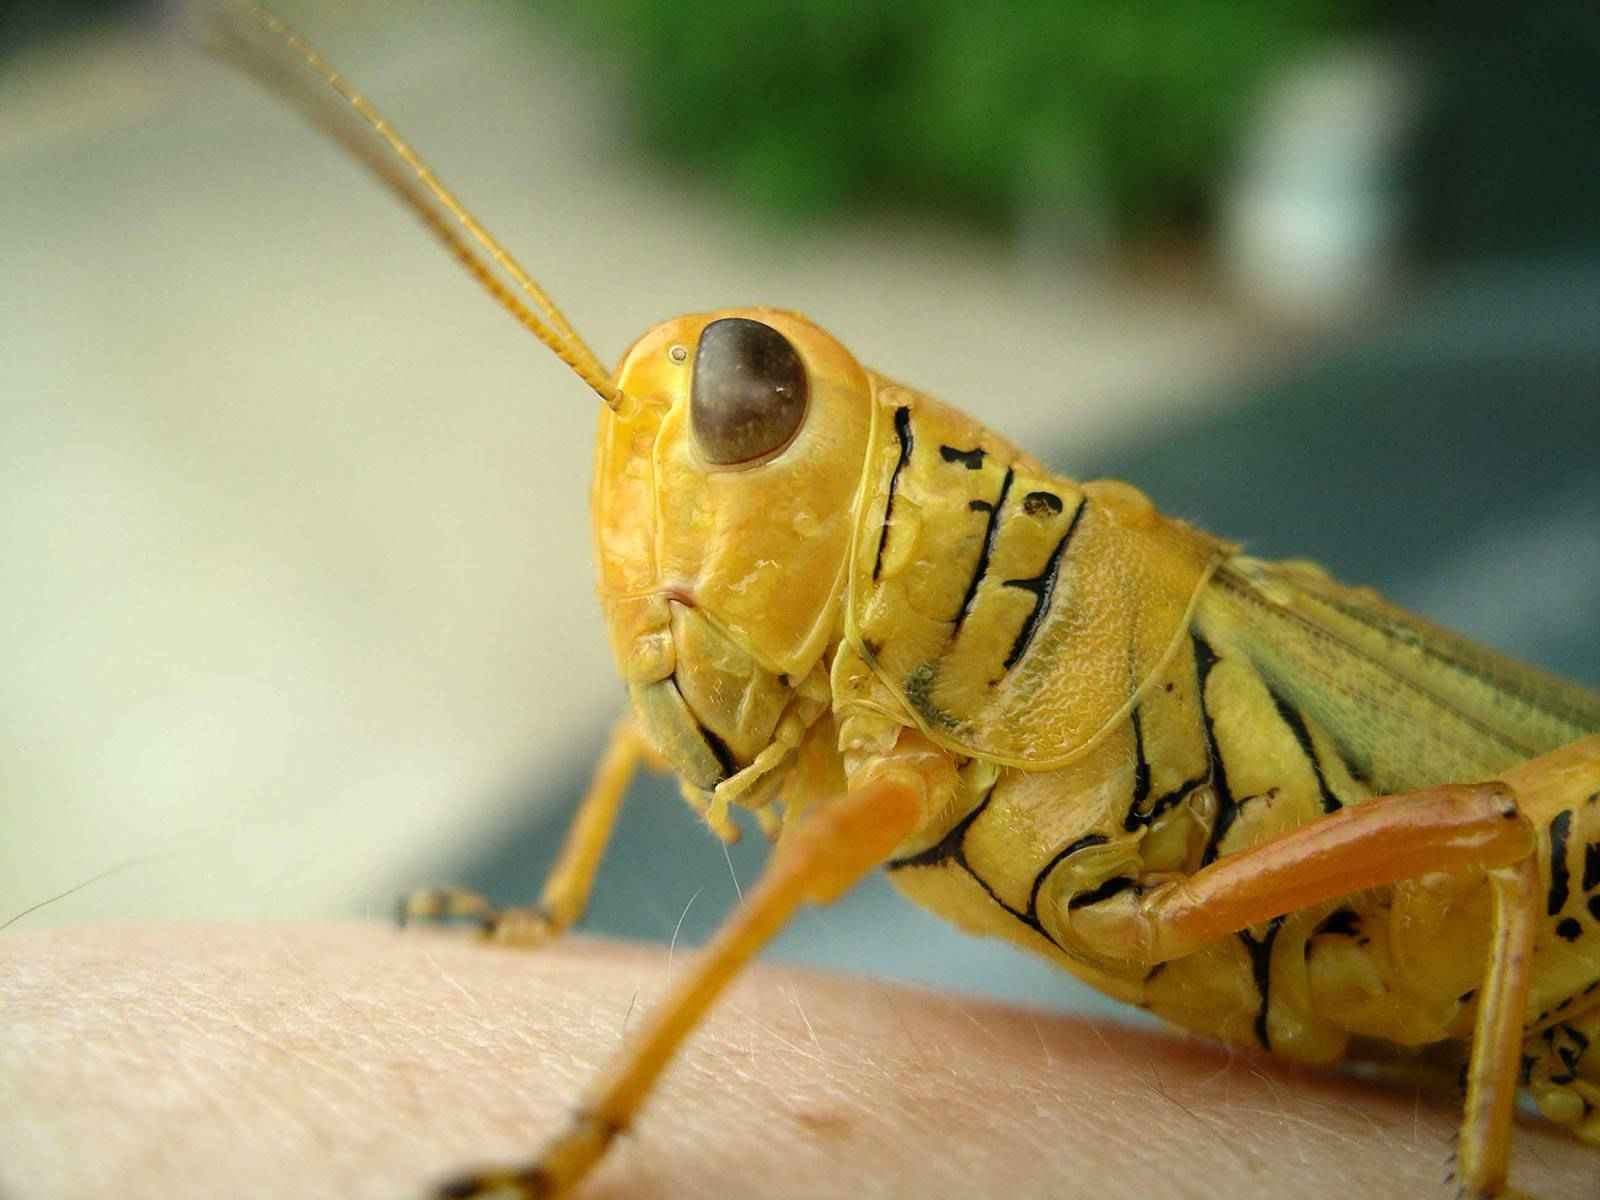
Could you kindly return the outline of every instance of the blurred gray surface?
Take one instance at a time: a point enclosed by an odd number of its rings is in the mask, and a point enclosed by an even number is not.
[[[1574,256],[1492,261],[1458,269],[1372,325],[1344,349],[1240,401],[1209,408],[1134,443],[1089,458],[1073,446],[1056,446],[1050,460],[1071,475],[1125,477],[1147,490],[1162,509],[1239,540],[1264,557],[1313,557],[1348,581],[1374,584],[1391,599],[1515,655],[1592,685],[1600,683],[1600,250]],[[771,949],[773,958],[881,974],[1050,1006],[1128,1014],[1051,966],[1003,943],[972,939],[901,899],[880,875],[830,909],[804,913]],[[753,879],[766,852],[760,836],[749,836],[727,856],[663,777],[638,781],[598,878],[586,931],[698,944],[737,899],[733,878]],[[599,730],[567,759],[529,771],[529,795],[562,794],[568,802],[485,846],[462,880],[505,903],[532,902],[601,741]]]

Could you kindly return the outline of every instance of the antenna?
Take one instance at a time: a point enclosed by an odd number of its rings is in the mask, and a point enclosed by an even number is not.
[[[207,46],[303,112],[315,125],[359,160],[424,223],[491,296],[546,345],[614,410],[623,396],[602,364],[539,285],[477,220],[387,122],[320,54],[280,17],[250,0],[215,0],[207,6]]]

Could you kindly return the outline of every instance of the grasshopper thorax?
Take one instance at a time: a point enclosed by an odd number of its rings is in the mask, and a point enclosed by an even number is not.
[[[615,376],[623,401],[601,413],[592,501],[600,600],[616,658],[638,716],[659,751],[688,783],[707,791],[746,767],[769,743],[800,682],[810,676],[840,635],[840,601],[847,575],[856,506],[873,429],[871,377],[837,341],[798,314],[758,307],[681,317],[656,326],[629,349]]]

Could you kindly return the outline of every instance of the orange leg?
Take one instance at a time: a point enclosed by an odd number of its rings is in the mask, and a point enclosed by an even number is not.
[[[1492,889],[1494,931],[1474,1029],[1458,1163],[1463,1194],[1473,1198],[1505,1196],[1511,1126],[1529,988],[1538,888],[1534,830],[1504,783],[1447,786],[1377,799],[1341,811],[1215,863],[1188,878],[1102,902],[1087,923],[1072,915],[1074,927],[1104,952],[1155,964],[1188,955],[1227,935],[1300,908],[1433,872],[1486,871]]]
[[[884,861],[921,820],[920,788],[893,777],[880,779],[815,810],[781,841],[760,881],[700,955],[691,971],[675,983],[638,1038],[628,1044],[586,1090],[565,1133],[548,1144],[537,1160],[526,1167],[473,1174],[440,1187],[436,1200],[453,1200],[492,1195],[537,1200],[564,1195],[580,1181],[618,1134],[627,1129],[661,1072],[730,980],[782,927],[801,903],[830,903]]]
[[[478,924],[487,940],[516,945],[534,945],[561,934],[582,915],[591,894],[593,881],[629,784],[642,761],[655,761],[654,753],[630,716],[618,721],[567,834],[555,865],[545,883],[538,904],[530,908],[498,908],[478,893],[450,885],[415,892],[401,900],[399,915],[401,925],[410,921],[470,919]]]

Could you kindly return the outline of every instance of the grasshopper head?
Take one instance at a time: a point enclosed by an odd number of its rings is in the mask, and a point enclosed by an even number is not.
[[[659,750],[690,785],[708,790],[749,764],[770,739],[796,687],[838,637],[839,609],[872,420],[872,389],[867,373],[837,341],[798,314],[757,307],[681,317],[654,327],[627,352],[615,376],[621,400],[601,414],[592,497],[600,597],[617,661],[639,717]]]
[[[593,497],[601,599],[612,642],[635,706],[660,751],[692,786],[708,791],[749,763],[770,741],[787,706],[804,686],[836,632],[857,494],[872,424],[872,386],[866,373],[836,341],[796,314],[758,308],[684,317],[659,325],[633,346],[614,375],[608,372],[547,294],[361,96],[287,24],[256,4],[215,5],[209,31],[213,46],[301,108],[408,206],[483,288],[603,400]]]

